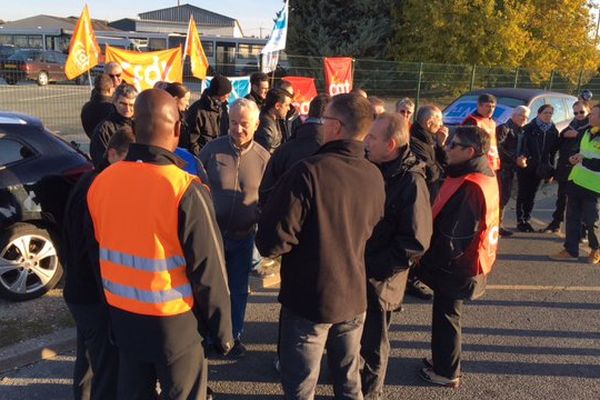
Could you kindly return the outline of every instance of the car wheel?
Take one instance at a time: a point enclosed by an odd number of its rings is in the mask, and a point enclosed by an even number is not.
[[[29,224],[15,224],[0,235],[0,296],[10,300],[21,301],[35,298],[41,296],[56,286],[62,276],[63,270],[60,263],[55,242],[48,231]]]
[[[44,86],[48,84],[49,82],[49,78],[47,72],[43,71],[42,71],[38,74],[37,83],[40,86]]]
[[[17,80],[13,78],[5,78],[6,81],[8,85],[15,85],[17,82]]]

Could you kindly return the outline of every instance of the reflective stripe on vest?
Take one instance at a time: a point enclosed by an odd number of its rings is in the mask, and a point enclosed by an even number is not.
[[[434,224],[437,217],[447,203],[462,185],[467,181],[475,183],[480,189],[483,195],[485,206],[485,219],[479,226],[480,232],[479,237],[474,239],[472,243],[465,251],[465,256],[474,261],[472,268],[471,275],[488,274],[492,269],[496,258],[497,248],[499,237],[499,191],[496,178],[487,176],[480,173],[472,173],[459,177],[453,178],[447,177],[444,182],[433,205],[433,211]],[[464,205],[468,207],[471,205]]]
[[[481,128],[489,134],[490,140],[490,148],[487,155],[489,164],[491,169],[495,171],[500,170],[501,164],[497,143],[496,134],[496,125],[495,121],[491,118],[487,118],[474,114],[469,115],[462,124],[466,124],[470,119],[476,122],[476,125]]]
[[[583,162],[574,166],[569,176],[569,179],[579,186],[594,192],[596,193],[600,193],[600,172],[587,168]],[[584,158],[584,160],[596,160],[600,159],[600,134],[598,134],[592,139],[589,129],[585,133],[580,142],[580,153]]]
[[[99,256],[102,281],[107,302],[112,306],[132,313],[159,317],[177,315],[191,310],[194,303],[192,287],[187,276],[187,265],[179,239],[178,225],[180,200],[193,180],[198,180],[174,165],[162,166],[127,161],[118,163],[108,168],[97,177],[88,193],[88,204],[94,225],[95,234],[100,246]]]

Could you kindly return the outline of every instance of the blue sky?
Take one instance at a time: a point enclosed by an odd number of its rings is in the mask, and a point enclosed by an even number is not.
[[[177,5],[177,0],[89,0],[85,1],[77,0],[27,0],[20,2],[16,2],[10,7],[2,7],[0,18],[7,21],[19,19],[40,14],[46,14],[60,16],[80,15],[83,6],[86,2],[90,9],[91,17],[99,19],[112,20],[129,17],[136,18],[138,13]],[[263,27],[263,35],[269,34],[273,26],[273,20],[277,11],[281,9],[283,0],[220,0],[216,1],[198,0],[180,0],[180,4],[189,4],[238,19],[241,25],[245,35],[259,35],[260,27]]]

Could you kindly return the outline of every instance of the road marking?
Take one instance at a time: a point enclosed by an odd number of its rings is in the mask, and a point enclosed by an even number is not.
[[[5,377],[0,380],[0,386],[27,386],[35,384],[45,384],[58,385],[56,384],[65,385],[73,385],[73,379],[61,378],[15,378]]]
[[[600,292],[600,287],[594,286],[589,287],[587,286],[554,286],[532,285],[487,285],[486,288],[488,290],[535,290],[539,291],[550,290],[573,291],[577,291],[581,292],[586,291],[596,292]]]

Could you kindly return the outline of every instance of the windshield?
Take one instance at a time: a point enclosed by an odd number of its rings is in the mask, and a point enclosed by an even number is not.
[[[468,115],[474,112],[477,108],[477,95],[467,95],[461,97],[446,108],[443,112],[444,120],[444,124],[449,125],[460,125]],[[498,102],[493,117],[496,122],[503,123],[507,121],[511,115],[514,108],[520,105],[526,105],[526,100],[507,97],[497,97]]]
[[[9,56],[15,53],[15,52],[14,48],[10,47],[8,47],[0,46],[0,56]]]
[[[40,53],[39,51],[35,51],[27,50],[29,51],[24,51],[20,50],[22,51],[17,51],[16,53],[9,57],[9,60],[20,61],[29,61],[33,60],[38,57]]]

